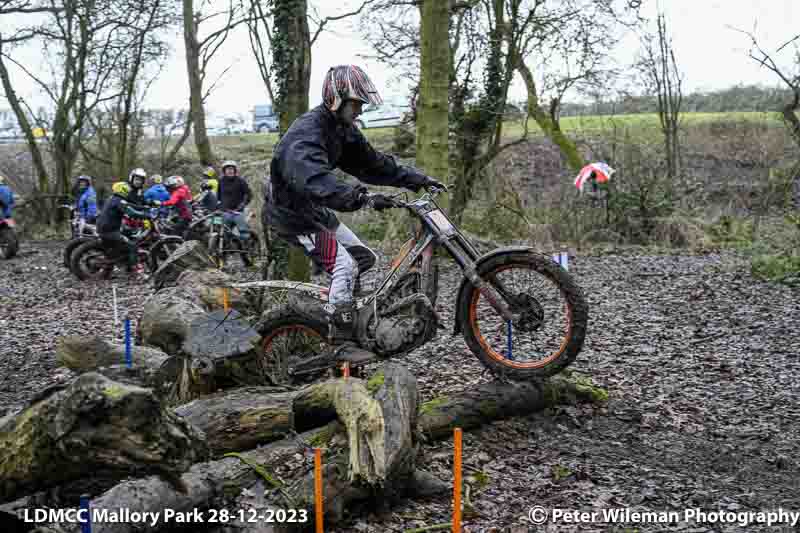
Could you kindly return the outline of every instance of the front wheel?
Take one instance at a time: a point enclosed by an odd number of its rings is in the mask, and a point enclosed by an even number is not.
[[[493,297],[503,299],[512,312],[514,318],[509,323],[492,307],[486,296],[469,282],[462,291],[458,303],[462,329],[467,344],[484,365],[497,374],[513,379],[525,380],[543,378],[556,374],[573,362],[582,348],[588,320],[588,306],[580,289],[569,274],[548,257],[528,252],[510,252],[489,259],[478,266],[477,273],[486,281]]]

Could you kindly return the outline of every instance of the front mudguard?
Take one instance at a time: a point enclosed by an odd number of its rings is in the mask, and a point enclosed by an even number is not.
[[[495,249],[481,256],[473,263],[466,265],[464,269],[464,276],[461,281],[455,301],[455,309],[456,313],[452,335],[459,335],[462,331],[463,311],[458,304],[467,291],[473,291],[473,286],[469,279],[469,275],[470,271],[480,275],[482,269],[482,265],[488,261],[502,255],[523,252],[536,253],[535,249],[530,247],[518,246],[509,246]]]

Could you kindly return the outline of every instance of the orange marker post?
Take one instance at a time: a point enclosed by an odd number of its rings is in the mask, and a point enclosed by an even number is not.
[[[342,364],[342,374],[344,378],[349,378],[350,376],[350,365],[349,361],[344,361]]]
[[[227,312],[229,309],[229,289],[227,288],[222,288],[223,309]]]
[[[322,463],[321,448],[315,448],[314,467],[315,472],[314,477],[315,508],[316,528],[316,533],[323,533],[323,512],[322,489]]]
[[[461,513],[462,459],[462,428],[454,428],[454,463],[453,467],[454,475],[454,484],[453,495],[454,503],[452,529],[452,533],[461,533]]]

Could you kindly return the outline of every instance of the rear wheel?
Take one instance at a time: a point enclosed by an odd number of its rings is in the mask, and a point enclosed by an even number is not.
[[[70,270],[82,281],[93,280],[109,279],[113,273],[114,267],[114,263],[113,258],[108,257],[102,242],[98,239],[80,244],[72,253],[71,264]]]
[[[485,296],[470,282],[461,293],[458,304],[465,340],[470,348],[483,364],[496,373],[510,378],[525,379],[542,378],[556,374],[573,362],[582,348],[588,320],[588,306],[580,289],[568,273],[546,256],[523,252],[512,252],[492,258],[478,266],[478,274],[489,283],[493,297],[503,299],[512,311],[513,320],[509,323],[493,308]],[[496,288],[499,284],[505,290],[503,297]]]
[[[3,226],[5,227],[0,228],[0,256],[4,259],[10,259],[16,255],[19,245],[18,239],[16,233],[12,228]]]
[[[94,241],[94,238],[88,237],[78,237],[70,240],[67,244],[64,250],[63,257],[63,264],[67,269],[71,269],[71,262],[72,254],[76,249],[77,247],[86,242]]]
[[[328,346],[326,341],[327,331],[327,325],[301,316],[287,309],[281,309],[268,313],[262,321],[258,329],[264,339],[262,343],[263,354],[259,361],[259,369],[267,381],[276,384],[288,384],[296,380],[292,377],[293,366],[298,362],[319,356]]]

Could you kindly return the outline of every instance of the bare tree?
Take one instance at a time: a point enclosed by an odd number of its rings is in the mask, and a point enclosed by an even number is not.
[[[226,74],[230,67],[225,68],[216,81],[209,85],[206,78],[211,60],[226,40],[232,30],[243,24],[256,22],[255,14],[248,5],[240,0],[229,0],[226,8],[220,11],[212,11],[213,6],[220,4],[211,0],[201,0],[196,8],[194,0],[183,0],[183,24],[187,71],[189,80],[191,123],[193,127],[195,141],[201,162],[206,165],[213,164],[215,157],[207,134],[204,103],[218,81]],[[224,22],[216,25],[216,29],[200,37],[202,27],[213,26],[221,17]]]
[[[106,165],[111,175],[119,177],[126,175],[130,167],[137,163],[140,141],[142,137],[144,124],[139,112],[148,88],[158,75],[162,63],[168,53],[167,43],[161,38],[164,29],[176,23],[178,19],[172,4],[161,0],[140,0],[139,9],[131,12],[137,16],[114,36],[124,46],[118,66],[112,76],[117,97],[100,106],[96,112],[89,115],[88,120],[92,130],[95,147],[84,141],[81,152],[89,159]],[[156,67],[148,72],[147,66]]]
[[[781,111],[785,125],[796,144],[800,147],[800,120],[797,115],[797,111],[800,107],[800,35],[795,36],[785,42],[772,53],[768,52],[762,48],[754,34],[743,30],[736,30],[748,36],[751,42],[749,56],[761,65],[774,73],[791,91],[791,100],[784,105]],[[791,59],[788,63],[792,66],[781,66],[779,55],[787,55],[792,52]],[[795,72],[790,71],[795,68]]]
[[[643,56],[639,63],[639,67],[649,92],[655,94],[661,129],[664,136],[665,150],[665,157],[667,165],[667,175],[671,180],[677,176],[680,166],[680,157],[679,130],[683,97],[682,89],[683,79],[679,71],[671,39],[668,33],[666,20],[663,14],[659,14],[657,18],[657,30],[655,35],[644,35],[643,40]]]
[[[45,64],[35,72],[27,65],[15,60],[4,48],[0,57],[0,73],[5,91],[28,142],[39,177],[39,193],[66,195],[70,189],[70,180],[85,137],[90,127],[89,119],[104,103],[114,101],[123,93],[114,75],[130,56],[128,52],[135,44],[136,32],[129,31],[153,3],[134,0],[118,0],[108,1],[86,0],[63,2],[56,0],[43,0],[38,4],[26,3],[45,17],[34,24],[27,25],[23,31],[41,43]],[[13,89],[11,66],[35,82],[43,93],[49,98],[54,109],[52,122],[46,124],[36,118],[33,123],[27,118],[36,116],[26,102],[18,98]],[[47,131],[47,145],[51,150],[55,166],[55,178],[51,180],[33,131],[34,126],[43,126]]]

